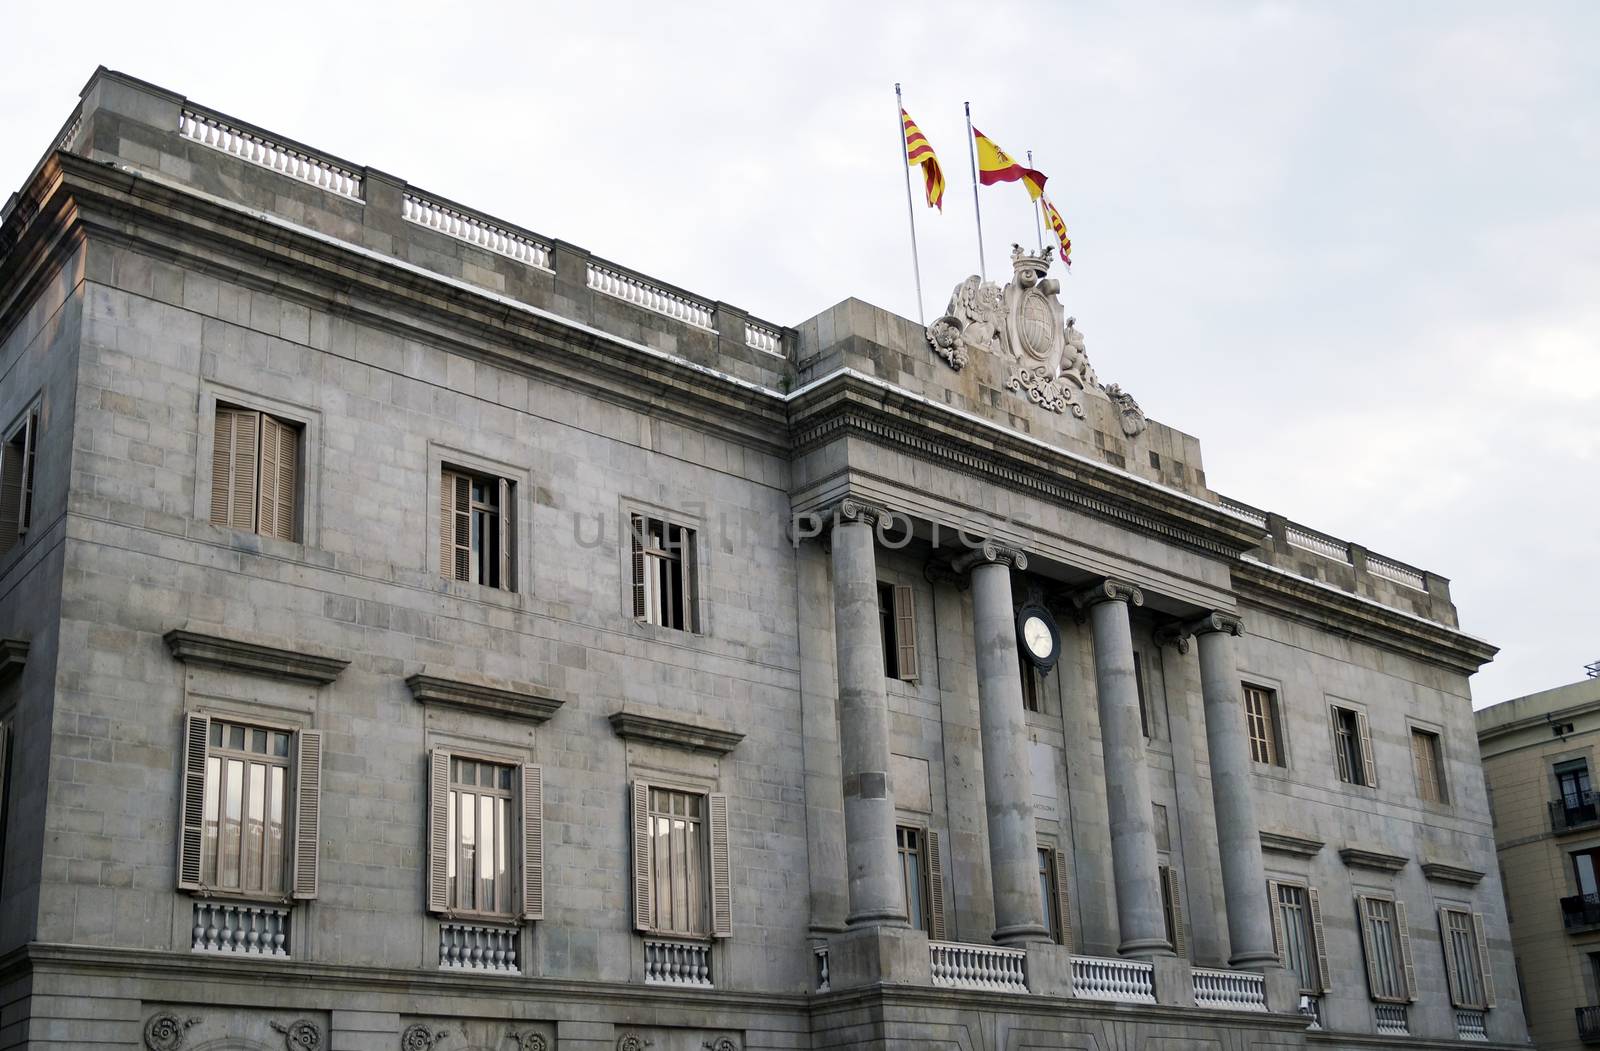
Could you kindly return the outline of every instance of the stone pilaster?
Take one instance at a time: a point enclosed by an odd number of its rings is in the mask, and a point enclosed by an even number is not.
[[[1078,606],[1088,608],[1094,641],[1095,671],[1120,935],[1119,953],[1126,956],[1170,955],[1173,949],[1166,936],[1144,740],[1141,728],[1129,609],[1143,603],[1142,593],[1131,584],[1107,580],[1073,597]]]
[[[1259,830],[1253,804],[1253,774],[1245,714],[1242,710],[1233,639],[1242,632],[1239,619],[1215,612],[1184,626],[1195,637],[1198,650],[1211,779],[1230,943],[1230,965],[1254,968],[1278,965],[1274,949],[1270,906],[1264,893],[1265,881]]]
[[[954,569],[971,573],[988,841],[996,925],[994,940],[1002,945],[1049,940],[1049,932],[1043,923],[1038,874],[1037,842],[1027,729],[1023,706],[1010,575],[1011,566],[1024,570],[1028,561],[1022,552],[986,544],[955,561]]]
[[[849,911],[846,921],[849,926],[907,925],[895,840],[895,811],[889,785],[890,740],[875,566],[875,524],[881,514],[849,498],[836,509],[832,534],[832,567],[839,706],[839,722],[848,879]]]

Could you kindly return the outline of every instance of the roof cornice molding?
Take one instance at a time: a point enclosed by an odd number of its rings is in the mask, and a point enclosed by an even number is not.
[[[424,666],[422,670],[404,680],[418,703],[543,724],[564,705],[564,698],[537,684],[497,679],[457,670]]]
[[[191,625],[169,630],[163,637],[174,658],[188,664],[318,685],[331,684],[351,661],[306,643],[282,644],[278,641],[215,629],[198,630]]]

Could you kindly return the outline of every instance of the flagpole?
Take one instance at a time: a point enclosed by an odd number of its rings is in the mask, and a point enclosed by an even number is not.
[[[975,154],[975,144],[970,117],[970,102],[964,103],[968,133],[969,157],[971,169],[978,244],[980,255],[980,274],[986,282],[986,269],[984,259],[984,251],[981,227],[981,210],[979,206],[978,181]]]
[[[913,265],[918,305],[919,323],[926,327],[914,215],[915,215],[909,172],[910,166],[906,145],[905,121],[900,83],[896,82],[895,87],[897,106],[897,122],[900,127],[900,151],[903,162],[913,258]]]
[[[1042,191],[1040,197],[1031,203],[1036,225],[1036,235],[1038,239],[1041,254],[1044,246],[1042,231],[1041,215],[1042,209]],[[1033,170],[1032,150],[1027,150],[1028,168]]]

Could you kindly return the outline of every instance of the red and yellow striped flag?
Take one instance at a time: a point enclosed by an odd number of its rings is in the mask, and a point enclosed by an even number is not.
[[[912,166],[920,165],[924,173],[926,198],[929,206],[942,210],[942,201],[945,185],[943,174],[931,145],[907,112],[901,109],[908,164]]]
[[[980,184],[985,185],[1008,181],[1023,181],[1032,199],[1037,201],[1042,195],[1047,176],[1035,170],[1024,167],[974,127],[973,132],[976,143],[978,177]]]
[[[1058,239],[1060,246],[1060,257],[1064,265],[1070,268],[1071,264],[1071,244],[1066,225],[1061,215],[1054,205],[1046,198],[1041,193],[1040,197],[1042,206],[1048,223]]]

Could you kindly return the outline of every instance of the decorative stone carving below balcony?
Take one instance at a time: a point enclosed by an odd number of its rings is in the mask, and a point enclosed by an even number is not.
[[[1340,849],[1339,854],[1347,867],[1356,867],[1391,872],[1397,872],[1405,868],[1409,859],[1402,856],[1366,848],[1348,846]]]
[[[331,684],[350,662],[330,652],[298,643],[294,649],[274,645],[264,640],[233,633],[204,632],[186,626],[168,631],[163,638],[174,658],[185,663],[319,685]]]
[[[1261,830],[1260,837],[1263,851],[1301,857],[1312,857],[1318,854],[1325,845],[1324,841],[1314,839],[1287,832]]]
[[[538,724],[548,721],[565,703],[549,689],[532,683],[496,679],[452,669],[440,669],[425,665],[421,671],[405,680],[415,699],[421,703],[522,720]]]
[[[1466,886],[1475,886],[1483,879],[1485,872],[1461,866],[1433,860],[1428,860],[1421,863],[1422,870],[1427,878],[1434,881],[1450,883]]]
[[[22,673],[31,644],[23,639],[0,639],[0,685],[5,684]]]
[[[725,723],[704,716],[673,712],[658,708],[630,703],[608,718],[618,737],[692,752],[720,756],[729,754],[746,736]]]

